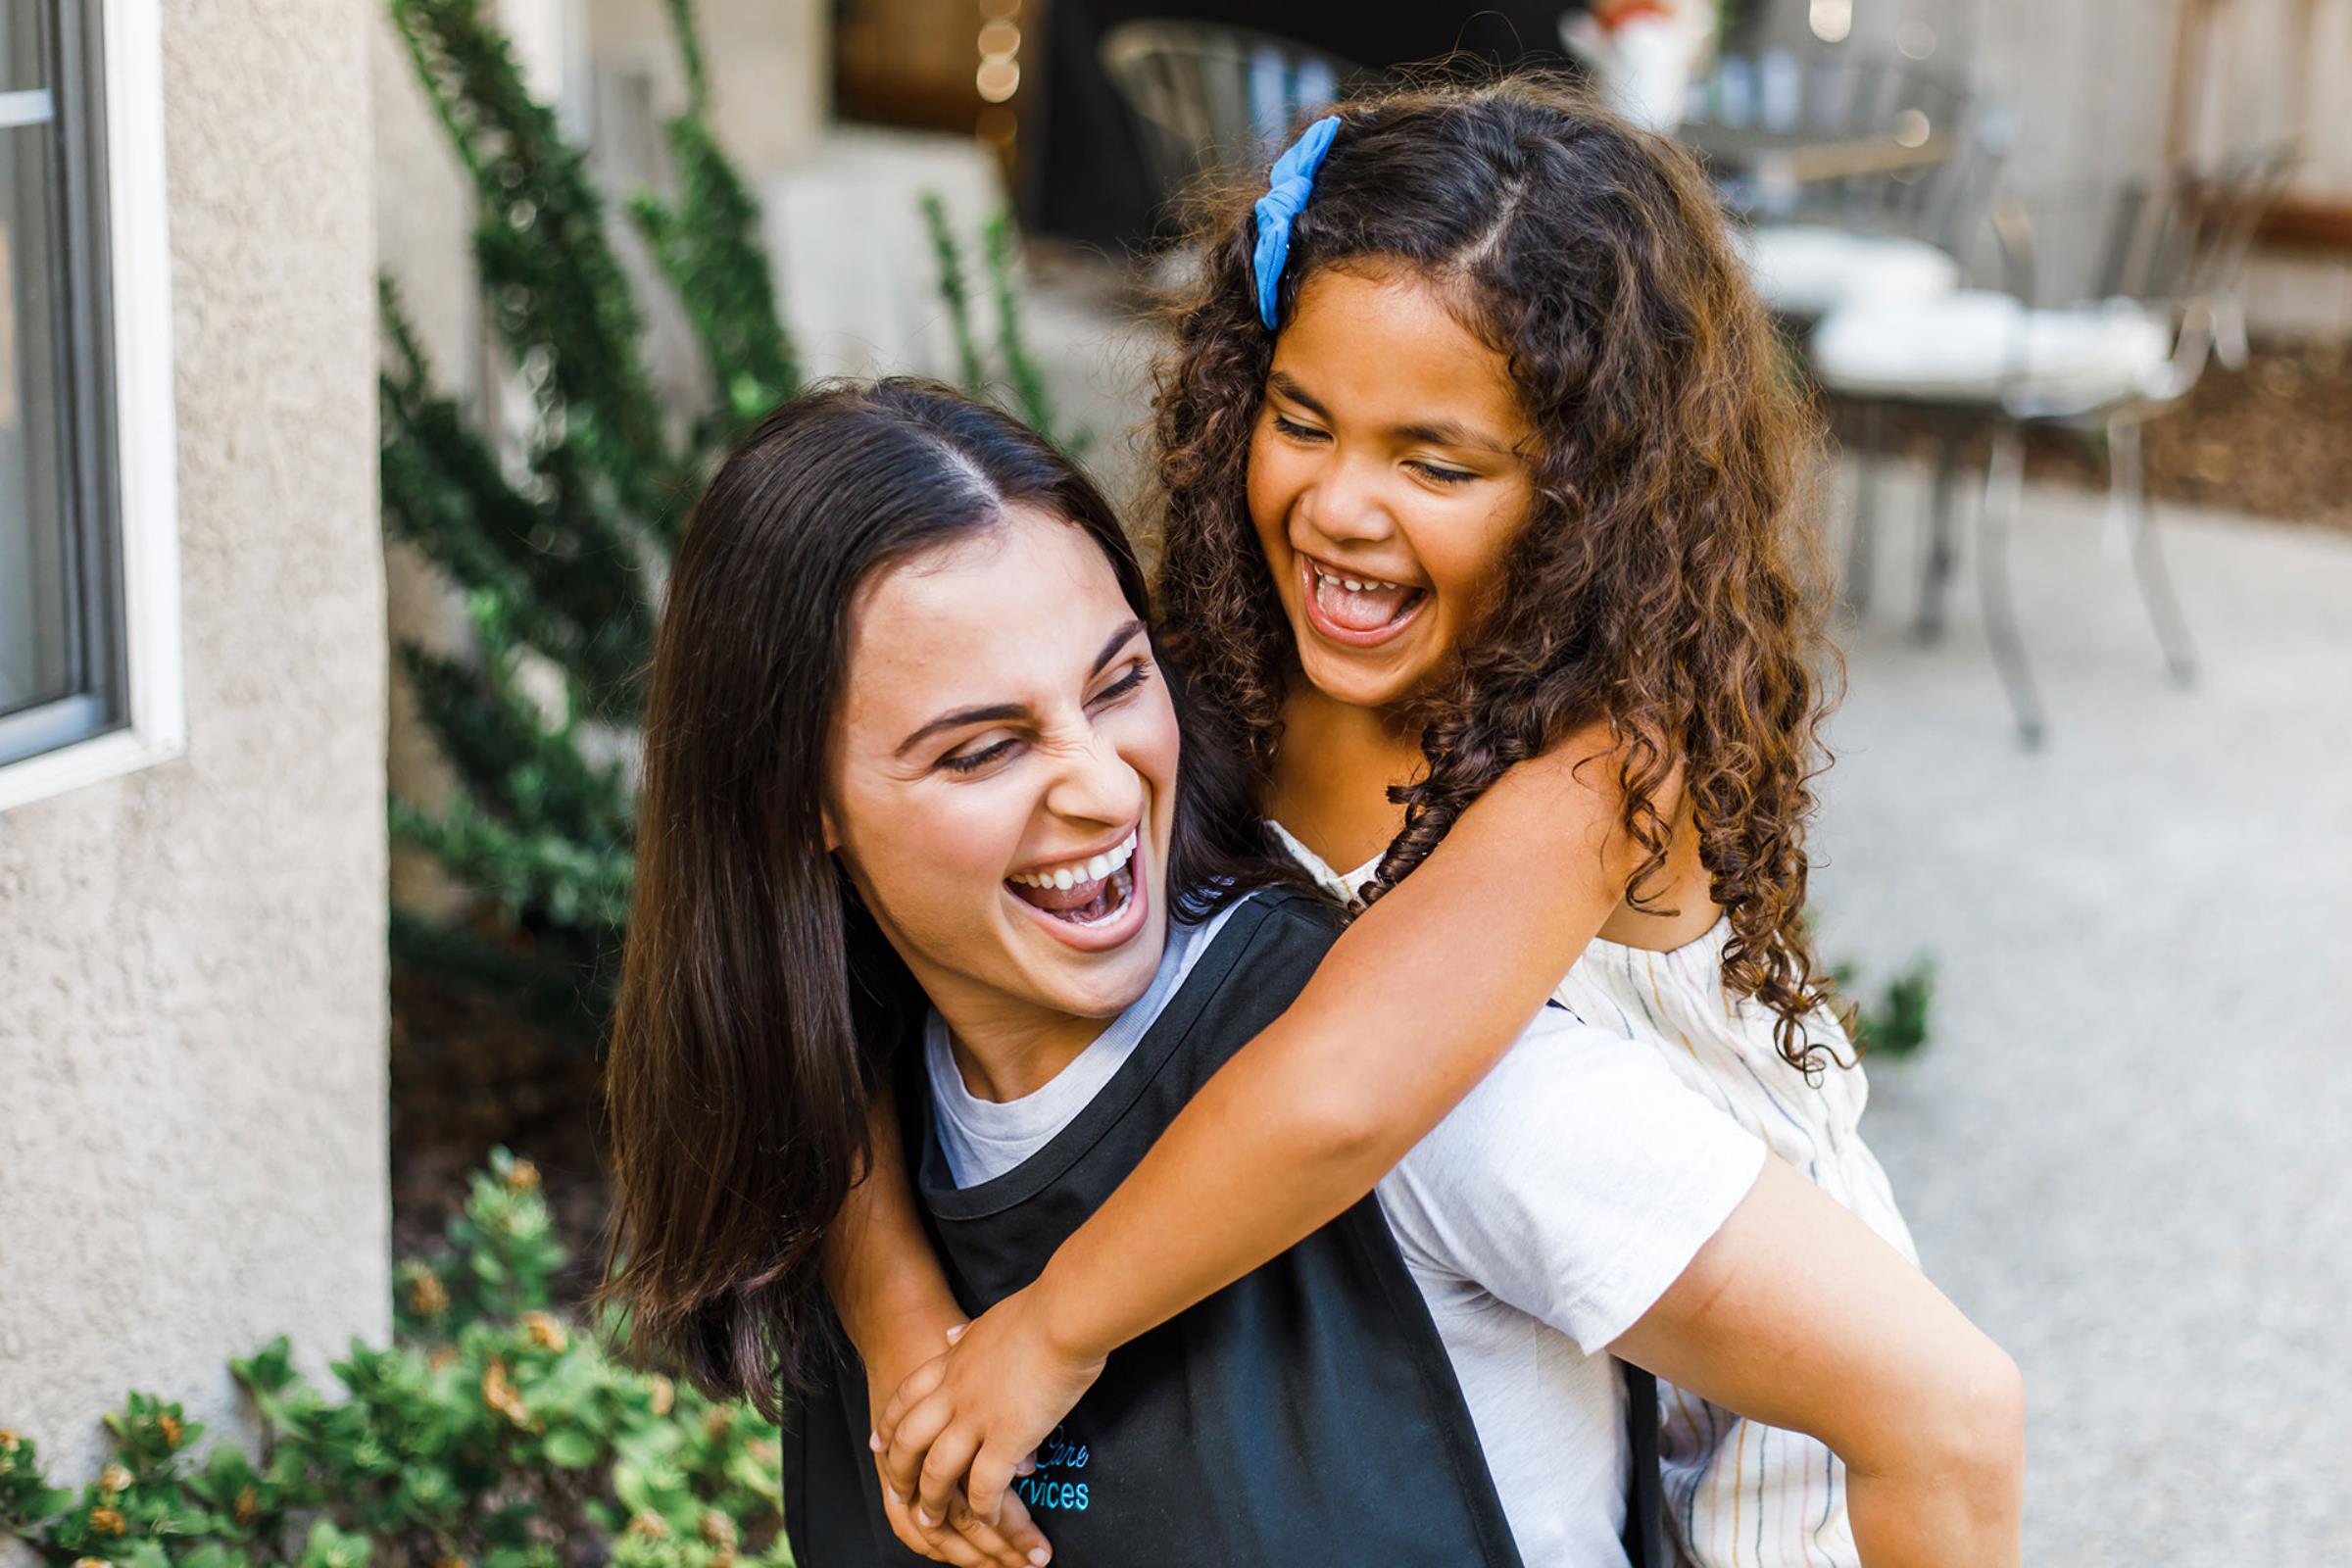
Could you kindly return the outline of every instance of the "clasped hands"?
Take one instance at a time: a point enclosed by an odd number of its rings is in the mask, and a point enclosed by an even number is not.
[[[1012,1294],[972,1322],[946,1329],[946,1345],[889,1389],[870,1440],[893,1531],[911,1550],[964,1568],[1043,1568],[1052,1550],[1011,1482],[1035,1469],[1034,1453],[1099,1377],[1104,1361],[1054,1345],[1033,1289]],[[868,1395],[880,1400],[887,1369],[876,1368]]]

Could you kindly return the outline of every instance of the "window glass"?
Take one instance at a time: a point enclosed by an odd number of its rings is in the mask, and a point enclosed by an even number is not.
[[[60,416],[69,403],[62,359],[67,301],[61,286],[57,129],[42,73],[44,6],[13,3],[0,24],[0,715],[58,699],[83,688],[81,578],[65,503],[65,432]]]
[[[0,8],[0,92],[36,90],[48,87],[49,60],[47,14],[51,9],[51,0],[8,0]]]

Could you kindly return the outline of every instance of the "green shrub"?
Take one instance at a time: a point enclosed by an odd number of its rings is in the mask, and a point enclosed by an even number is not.
[[[0,1525],[53,1564],[117,1563],[132,1568],[562,1568],[610,1562],[617,1568],[790,1568],[780,1525],[781,1452],[777,1430],[744,1405],[715,1403],[661,1375],[633,1369],[606,1353],[615,1323],[577,1324],[550,1310],[549,1279],[564,1264],[534,1167],[498,1150],[447,1230],[449,1256],[399,1265],[393,1346],[377,1349],[356,1340],[333,1369],[346,1393],[333,1402],[295,1374],[284,1337],[230,1366],[262,1421],[260,1455],[218,1442],[198,1464],[192,1450],[202,1431],[175,1405],[139,1393],[107,1420],[117,1456],[78,1495],[47,1486],[32,1442],[0,1428]]]
[[[1932,1038],[1932,1011],[1937,974],[1933,957],[1923,955],[1883,986],[1875,999],[1866,996],[1860,1001],[1856,1031],[1857,1042],[1874,1056],[1900,1059],[1917,1054]],[[1854,995],[1862,989],[1855,964],[1850,959],[1833,966],[1832,981],[1841,994]]]

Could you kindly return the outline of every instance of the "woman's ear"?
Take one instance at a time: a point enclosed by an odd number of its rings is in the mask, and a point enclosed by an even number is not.
[[[829,855],[840,848],[841,841],[830,807],[820,807],[820,825],[824,849]]]

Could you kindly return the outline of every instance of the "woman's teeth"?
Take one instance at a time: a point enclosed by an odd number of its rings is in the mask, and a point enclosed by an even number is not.
[[[1072,924],[1083,926],[1098,926],[1109,923],[1125,912],[1133,888],[1133,873],[1121,867],[1092,886],[1092,894],[1082,903],[1070,907],[1051,909],[1047,911]]]
[[[1110,850],[1087,859],[1034,873],[1017,874],[1007,879],[1017,884],[1039,889],[1054,889],[1066,892],[1102,879],[1129,863],[1138,844],[1138,834],[1132,831],[1124,840]]]
[[[1131,832],[1122,842],[1107,851],[1082,861],[1006,878],[1015,896],[1052,917],[1079,926],[1102,925],[1118,917],[1129,906],[1135,890],[1135,871],[1130,867],[1140,840],[1137,832]]]

